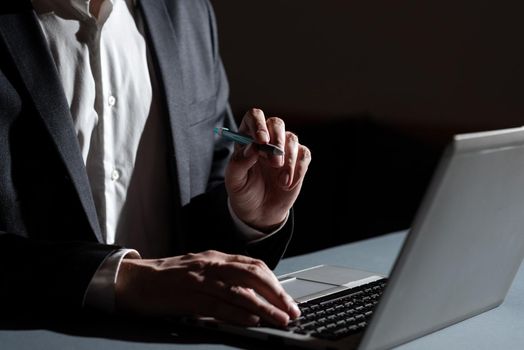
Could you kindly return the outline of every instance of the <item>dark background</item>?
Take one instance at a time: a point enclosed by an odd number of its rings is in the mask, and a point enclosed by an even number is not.
[[[336,0],[324,1],[302,0],[214,0],[213,4],[217,15],[222,56],[231,85],[231,104],[238,121],[248,107],[260,107],[269,115],[282,117],[287,124],[312,151],[313,159],[302,193],[296,205],[296,233],[287,254],[292,255],[408,228],[445,144],[454,133],[520,126],[524,117],[524,20],[524,3],[516,1],[360,1]]]

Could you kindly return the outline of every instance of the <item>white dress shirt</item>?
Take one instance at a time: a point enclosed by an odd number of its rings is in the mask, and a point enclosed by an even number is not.
[[[142,21],[133,0],[104,0],[97,19],[89,12],[89,0],[33,0],[33,4],[56,65],[71,112],[76,133],[90,183],[98,217],[105,243],[116,244],[130,249],[122,249],[106,259],[93,278],[87,290],[85,302],[89,305],[111,311],[114,305],[114,285],[121,259],[129,253],[137,257],[162,257],[168,254],[172,229],[170,225],[171,203],[167,166],[167,142],[164,123],[155,91],[158,86],[148,58],[149,54],[144,36]],[[260,239],[266,235],[249,227],[237,218],[229,206],[234,221],[246,240]]]
[[[169,215],[170,201],[168,187],[165,129],[162,125],[158,104],[154,103],[152,81],[148,67],[147,50],[145,40],[135,21],[133,1],[119,0],[103,1],[97,20],[89,11],[89,0],[34,0],[33,2],[57,67],[70,109],[89,180],[102,233],[106,243],[138,249],[143,257],[157,257],[167,255],[169,246]]]

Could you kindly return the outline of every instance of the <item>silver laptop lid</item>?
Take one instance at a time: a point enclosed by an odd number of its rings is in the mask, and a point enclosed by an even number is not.
[[[444,155],[402,250],[393,269],[388,285],[360,344],[360,349],[386,349],[411,340],[499,305],[504,299],[524,256],[524,127],[480,133],[457,135]]]

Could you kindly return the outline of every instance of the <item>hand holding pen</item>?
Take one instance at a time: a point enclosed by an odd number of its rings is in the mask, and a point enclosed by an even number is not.
[[[290,209],[294,203],[299,193],[306,173],[311,160],[311,154],[308,148],[300,144],[296,135],[286,130],[283,120],[275,117],[266,119],[264,113],[258,109],[252,109],[245,114],[240,125],[238,133],[219,128],[215,132],[226,138],[236,142],[235,149],[227,168],[225,181],[231,207],[240,220],[248,225],[259,230],[268,232],[276,228],[286,221]]]

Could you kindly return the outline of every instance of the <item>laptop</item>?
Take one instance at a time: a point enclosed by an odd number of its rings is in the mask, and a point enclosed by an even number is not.
[[[320,265],[278,277],[284,288],[297,302],[303,315],[284,330],[263,325],[256,327],[240,327],[222,323],[212,319],[190,319],[189,323],[237,334],[276,342],[279,346],[288,345],[316,349],[388,349],[417,338],[496,307],[504,300],[524,256],[524,127],[475,133],[456,135],[444,153],[389,277],[371,272],[357,270],[347,267]]]

